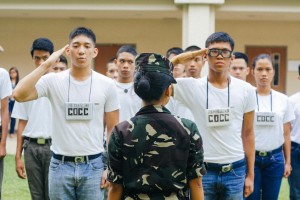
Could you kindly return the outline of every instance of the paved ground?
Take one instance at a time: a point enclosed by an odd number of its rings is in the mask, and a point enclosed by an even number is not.
[[[13,137],[9,137],[9,136],[7,137],[6,148],[7,154],[12,154],[14,155],[16,151],[16,144],[17,138],[15,134]]]

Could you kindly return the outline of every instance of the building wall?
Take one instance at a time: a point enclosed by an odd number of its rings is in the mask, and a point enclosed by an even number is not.
[[[0,66],[8,69],[12,66],[16,66],[20,69],[21,77],[23,77],[33,69],[33,66],[29,52],[33,40],[38,37],[48,37],[53,41],[56,49],[60,48],[68,42],[68,35],[71,30],[78,26],[87,26],[95,31],[97,38],[97,43],[103,43],[107,44],[112,43],[118,44],[123,43],[131,43],[136,44],[138,52],[156,52],[164,54],[168,48],[175,46],[181,46],[182,33],[181,29],[182,25],[181,20],[171,19],[160,20],[156,19],[131,20],[121,19],[91,19],[87,20],[81,19],[60,19],[0,18],[0,43],[6,51],[0,54]],[[300,23],[296,21],[292,22],[284,21],[280,22],[268,21],[228,21],[216,20],[216,31],[224,31],[229,33],[234,39],[236,43],[235,51],[244,51],[246,45],[266,45],[287,46],[288,60],[300,60],[298,36],[300,35]],[[296,71],[288,71],[286,82],[287,94],[289,95],[299,90],[299,84]]]
[[[30,19],[26,18],[22,19],[16,18],[0,18],[0,25],[1,29],[0,34],[0,44],[6,50],[0,54],[0,66],[8,69],[12,66],[16,66],[18,67],[22,77],[34,69],[30,54],[30,48],[33,40],[39,37],[47,37],[53,41],[56,49],[64,46],[68,41],[68,35],[73,28],[80,26],[85,26],[90,28],[95,32],[97,39],[97,43],[108,44],[113,43],[117,44],[128,43],[136,44],[138,52],[158,52],[164,55],[168,48],[175,46],[181,46],[181,20],[172,19],[160,20],[152,20],[148,19],[144,20],[122,20],[96,19],[92,20],[76,19]]]
[[[235,42],[235,51],[245,51],[245,46],[249,45],[282,46],[287,46],[287,60],[300,60],[299,48],[300,44],[299,40],[297,39],[300,34],[300,23],[297,21],[292,22],[286,21],[226,21],[218,20],[216,23],[216,31],[223,31],[227,32],[234,38]],[[294,93],[299,90],[299,82],[297,78],[298,71],[290,71],[289,72],[287,68],[286,89],[286,94],[290,95]]]

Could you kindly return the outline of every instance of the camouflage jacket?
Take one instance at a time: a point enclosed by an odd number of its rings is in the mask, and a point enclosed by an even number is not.
[[[145,106],[134,117],[115,126],[109,141],[108,152],[108,180],[113,183],[122,184],[124,188],[123,198],[127,200],[132,199],[153,199],[157,200],[164,199],[186,199],[186,193],[188,180],[204,175],[206,171],[203,161],[203,155],[202,140],[195,123],[189,120],[173,116],[164,106]]]

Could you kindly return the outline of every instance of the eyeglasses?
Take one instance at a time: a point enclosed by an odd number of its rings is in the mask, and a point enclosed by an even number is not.
[[[212,48],[214,49],[209,49],[208,51],[208,55],[211,57],[216,57],[220,55],[222,55],[223,58],[230,58],[232,54],[232,51],[225,49],[218,49]]]

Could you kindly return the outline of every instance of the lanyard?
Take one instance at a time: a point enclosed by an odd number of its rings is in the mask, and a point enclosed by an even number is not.
[[[270,92],[270,103],[271,113],[272,111],[272,89]],[[259,107],[258,94],[256,89],[256,98],[258,111],[259,111]]]
[[[230,86],[229,82],[229,78],[227,78],[228,83],[228,108],[230,104],[230,87],[229,86]],[[206,109],[208,109],[208,81],[209,83],[208,78],[207,76],[207,83],[206,94],[207,94],[206,98],[207,96],[206,101]]]
[[[71,83],[70,80],[70,73],[69,71],[69,75],[68,88],[68,97],[67,102],[69,102],[70,88]],[[92,70],[91,73],[91,79],[90,86],[89,97],[88,101],[90,102],[91,91],[92,85]]]

